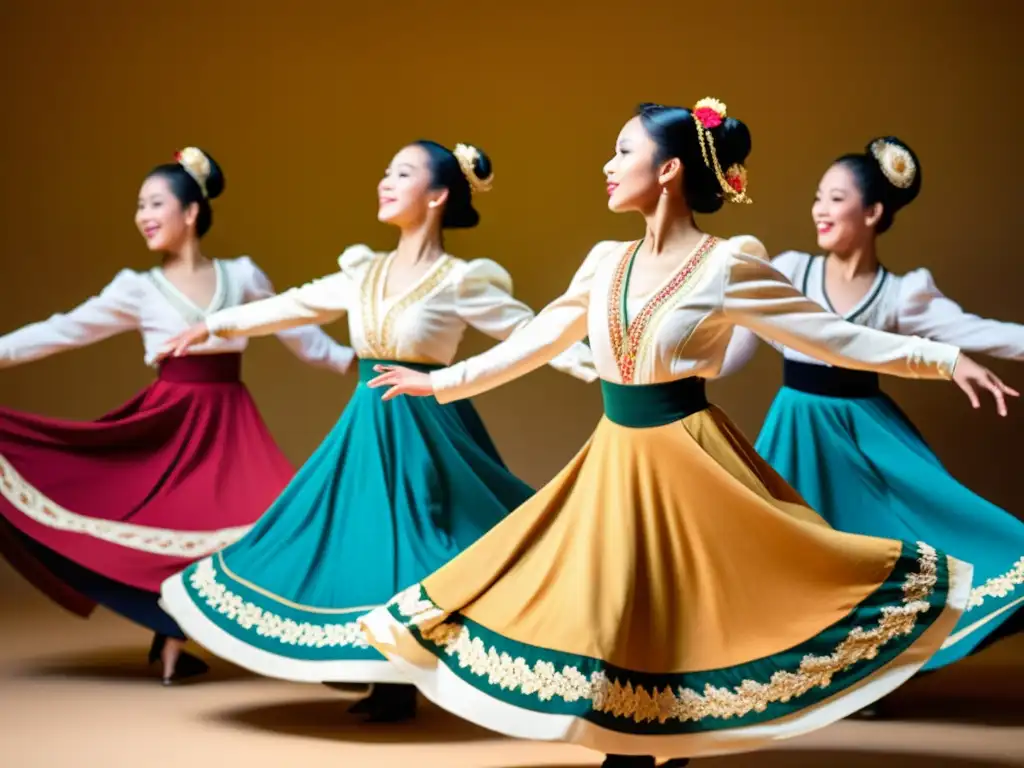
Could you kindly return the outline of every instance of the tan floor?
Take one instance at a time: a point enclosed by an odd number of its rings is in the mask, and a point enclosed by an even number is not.
[[[503,739],[428,707],[414,724],[365,727],[345,712],[348,703],[328,688],[260,679],[215,661],[213,675],[200,683],[164,690],[143,662],[149,639],[142,631],[111,614],[99,613],[87,622],[71,617],[38,598],[0,562],[0,767],[5,768],[180,768],[187,766],[334,768],[549,768],[599,765],[601,756],[581,748]],[[906,686],[891,699],[904,720],[885,722],[844,722],[769,752],[698,761],[699,768],[899,768],[982,768],[1024,764],[1024,638],[1016,638],[964,663]]]

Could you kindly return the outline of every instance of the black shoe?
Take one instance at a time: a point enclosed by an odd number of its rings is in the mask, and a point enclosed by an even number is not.
[[[417,705],[417,691],[415,686],[402,684],[375,684],[371,695],[358,704],[365,704],[360,709],[368,714],[367,721],[373,723],[394,723],[409,720],[415,717]]]
[[[177,660],[174,673],[169,677],[163,677],[161,681],[162,685],[169,686],[188,678],[199,676],[209,671],[209,666],[205,661],[183,650]],[[148,656],[149,664],[155,663],[160,660],[163,649],[166,644],[167,636],[155,634]]]
[[[163,677],[161,683],[165,686],[170,686],[180,682],[189,678],[200,676],[209,672],[209,667],[207,663],[201,659],[187,652],[182,651],[177,660],[173,674],[169,677]]]
[[[161,658],[162,651],[166,643],[167,638],[165,635],[155,634],[148,653],[148,660],[149,664],[152,664]]]
[[[348,713],[357,715],[366,714],[370,714],[374,704],[370,700],[370,695],[357,701],[350,706],[347,711]]]
[[[210,670],[209,666],[206,662],[190,653],[182,651],[176,663],[173,679],[178,681],[205,674]]]
[[[354,702],[346,711],[351,714],[370,714],[374,705],[373,695],[378,687],[372,683],[367,689],[367,695]],[[349,688],[343,688],[341,684],[325,682],[324,685],[332,688],[350,693]]]
[[[656,762],[654,756],[608,754],[602,764],[602,768],[656,768]]]
[[[885,719],[884,710],[880,702],[876,702],[867,706],[849,716],[849,719],[856,720],[874,720]]]

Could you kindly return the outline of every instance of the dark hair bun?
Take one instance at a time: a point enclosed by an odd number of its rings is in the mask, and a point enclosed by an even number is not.
[[[418,140],[413,144],[425,150],[428,156],[432,178],[431,183],[432,189],[444,188],[449,191],[442,218],[442,227],[449,229],[476,227],[481,217],[473,205],[473,188],[456,155],[445,146],[431,140]],[[477,181],[483,182],[489,179],[493,172],[492,164],[488,156],[478,148],[474,147],[477,155],[473,161],[472,174]]]
[[[873,139],[867,146],[864,152],[875,160],[889,184],[889,196],[890,204],[895,206],[893,213],[912,202],[918,196],[921,186],[921,173],[920,162],[913,150],[904,142],[896,136],[886,136]],[[902,174],[902,179],[897,177]]]
[[[678,157],[684,166],[683,191],[688,205],[695,212],[709,214],[720,210],[726,199],[726,194],[713,168],[705,162],[697,130],[696,119],[690,109],[646,103],[637,108],[636,113],[648,134],[658,147],[657,162]],[[741,121],[728,116],[718,126],[704,130],[711,136],[720,168],[724,173],[733,165],[745,163],[753,145],[749,128]]]
[[[473,165],[473,172],[476,178],[480,181],[484,181],[491,177],[493,173],[491,161],[488,155],[477,147],[477,156]]]
[[[214,158],[204,151],[204,153],[209,161],[210,165],[210,172],[206,182],[207,198],[211,200],[218,198],[223,192],[225,188],[225,178],[221,168]]]
[[[166,180],[172,192],[183,208],[195,203],[199,209],[196,221],[196,235],[201,238],[209,231],[213,222],[213,215],[210,201],[223,193],[225,186],[225,177],[219,164],[205,150],[201,150],[209,164],[209,173],[205,181],[206,195],[204,195],[199,183],[180,162],[167,163],[156,166],[147,174],[147,178],[159,176]]]
[[[865,152],[843,155],[834,163],[845,166],[851,173],[860,192],[864,206],[882,204],[882,214],[875,228],[877,235],[890,230],[898,211],[916,199],[921,189],[921,168],[919,160],[909,145],[894,136],[877,137],[868,143]]]

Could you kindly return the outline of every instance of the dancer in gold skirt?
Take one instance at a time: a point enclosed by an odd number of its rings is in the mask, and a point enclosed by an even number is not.
[[[565,293],[508,340],[479,356],[430,374],[384,365],[370,387],[387,387],[384,397],[434,395],[441,403],[466,398],[523,376],[588,334],[604,393],[605,413],[589,443],[553,481],[446,566],[361,618],[368,639],[435,703],[467,720],[514,737],[572,742],[608,753],[605,766],[655,766],[655,755],[702,756],[751,750],[825,726],[865,706],[902,684],[939,649],[966,607],[972,568],[922,543],[850,535],[833,530],[761,459],[725,415],[705,400],[704,381],[717,375],[735,325],[832,363],[906,377],[953,379],[973,397],[976,387],[989,389],[1001,405],[1012,390],[950,345],[853,326],[804,297],[769,263],[762,243],[749,236],[719,239],[699,231],[692,214],[715,212],[725,201],[748,202],[744,162],[751,146],[748,129],[725,114],[725,105],[709,98],[692,109],[644,105],[622,130],[606,171],[612,211],[640,211],[648,222],[646,236],[635,243],[603,242],[594,247]]]

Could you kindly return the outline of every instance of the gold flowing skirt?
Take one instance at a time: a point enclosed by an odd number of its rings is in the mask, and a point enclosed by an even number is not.
[[[711,407],[662,426],[635,429],[603,418],[588,444],[553,481],[449,564],[361,619],[369,640],[436,704],[480,725],[515,737],[569,741],[609,753],[696,756],[751,750],[828,725],[886,695],[918,671],[941,646],[965,608],[972,568],[923,544],[846,534],[833,530],[762,460],[721,410]]]

